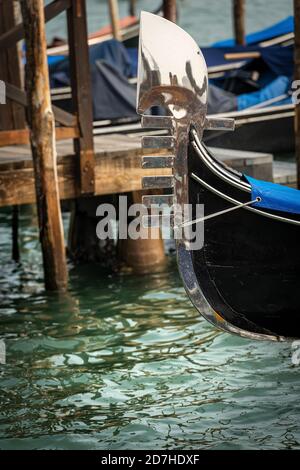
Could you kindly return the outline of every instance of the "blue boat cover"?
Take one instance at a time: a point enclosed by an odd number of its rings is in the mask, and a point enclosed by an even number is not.
[[[288,77],[283,76],[279,76],[269,84],[260,90],[251,93],[247,93],[243,94],[237,96],[237,107],[238,111],[240,111],[264,102],[270,100],[274,99],[283,95],[287,95],[289,91],[290,81]],[[277,102],[274,104],[278,104]]]
[[[90,65],[93,66],[98,60],[104,61],[106,64],[114,66],[123,76],[128,78],[136,76],[136,70],[137,66],[132,59],[134,53],[128,53],[128,51],[122,43],[114,39],[112,39],[90,47],[89,52]],[[51,82],[51,86],[54,87],[61,86],[62,74],[65,76],[65,80],[69,80],[69,60],[67,56],[65,59],[60,61],[49,64],[49,70]],[[56,81],[57,75],[59,77],[57,85]]]
[[[257,32],[250,34],[246,36],[246,43],[249,45],[257,44],[264,41],[286,34],[290,33],[294,31],[294,16],[290,16],[279,22],[269,27]],[[220,41],[213,44],[213,46],[220,47],[234,46],[235,44],[234,39],[227,39],[229,40]]]
[[[244,176],[251,186],[252,193],[251,197],[254,201],[257,197],[261,197],[261,202],[257,202],[252,205],[255,207],[263,208],[277,211],[295,214],[300,214],[300,190],[295,189],[285,186],[255,179],[246,175]]]
[[[293,46],[288,46],[284,47],[280,46],[273,46],[265,48],[250,46],[237,46],[233,47],[224,47],[220,48],[208,47],[201,49],[208,67],[226,65],[237,62],[241,62],[241,59],[231,60],[225,60],[224,55],[228,53],[248,52],[255,51],[260,53],[261,57],[260,59],[251,59],[243,61],[245,64],[249,64],[254,61],[256,61],[256,65],[260,70],[264,64],[268,66],[271,72],[276,76],[282,75],[292,77],[293,75],[294,60],[293,56],[294,50]],[[259,68],[258,60],[262,62]]]
[[[48,56],[48,66],[50,67],[60,62],[66,58],[64,55],[56,55],[54,56]]]
[[[115,40],[109,40],[89,48],[89,52],[91,76],[93,101],[93,116],[94,120],[129,118],[138,119],[136,112],[136,87],[128,82],[128,78],[136,75],[136,63],[133,62],[134,53],[129,53],[123,44]],[[69,58],[53,64],[49,67],[51,87],[69,86],[70,81]],[[59,105],[67,111],[71,112],[71,103],[69,99]]]

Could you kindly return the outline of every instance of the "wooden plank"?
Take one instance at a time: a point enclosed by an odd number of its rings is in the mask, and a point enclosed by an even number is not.
[[[5,49],[12,46],[12,45],[21,40],[24,39],[24,32],[23,23],[20,23],[4,33],[0,37],[0,49]],[[55,0],[45,7],[45,21],[47,22],[55,17],[65,10],[70,7],[71,0]],[[10,1],[5,3],[11,3]]]
[[[233,0],[233,17],[234,33],[235,41],[237,45],[245,45],[246,42],[245,37],[245,0]]]
[[[118,0],[108,0],[109,9],[111,25],[113,34],[113,36],[116,40],[121,41],[120,24],[119,13],[118,4]]]
[[[82,194],[93,194],[95,189],[95,164],[93,138],[93,118],[89,56],[87,30],[87,24],[85,0],[71,0],[71,6],[67,12],[68,26],[69,52],[73,108],[78,118],[78,126],[80,130],[80,137],[74,141],[74,149],[79,161],[80,169],[80,185]]]
[[[130,16],[134,16],[135,18],[136,14],[137,0],[129,0],[129,12]]]
[[[55,121],[51,106],[51,101],[48,66],[47,61],[45,24],[43,3],[39,0],[23,0],[21,4],[23,17],[26,51],[26,85],[28,106],[27,107],[27,116],[30,127],[30,136],[34,170],[35,191],[37,203],[40,238],[42,249],[45,280],[46,290],[65,291],[68,278],[65,247],[60,205],[56,160],[55,135]]]
[[[12,145],[23,145],[30,144],[30,133],[28,129],[17,129],[19,130],[4,131],[0,131],[0,147]],[[55,139],[58,141],[67,139],[78,138],[79,134],[79,130],[74,127],[56,127],[55,130]]]
[[[177,17],[177,9],[176,0],[163,0],[163,14],[164,18],[165,18],[175,23],[176,23]]]
[[[280,161],[274,161],[274,182],[279,184],[286,185],[293,187],[297,187],[297,167],[295,163],[294,162]]]
[[[253,52],[246,52],[228,53],[224,54],[224,58],[227,60],[239,60],[259,58],[261,57],[261,53],[256,51],[251,51]]]
[[[71,127],[76,125],[77,121],[74,115],[65,111],[62,109],[52,105],[52,109],[56,122],[65,126]],[[9,83],[6,83],[6,96],[11,100],[18,103],[24,107],[27,106],[27,100],[26,93],[17,87]]]
[[[141,168],[141,149],[117,152],[113,154],[107,154],[107,152],[102,152],[95,157],[96,161],[95,184],[95,195],[103,195],[135,191],[142,189],[142,177],[149,176],[163,175],[168,176],[172,174],[172,169],[154,169],[146,170]],[[32,161],[26,159],[26,165],[19,165],[13,162],[10,166],[6,161],[3,165],[0,159],[0,207],[16,204],[30,204],[36,201],[34,185],[34,174]],[[77,163],[74,155],[71,155],[58,158],[58,163],[57,167],[60,199],[71,199],[79,196],[80,194],[77,183]]]

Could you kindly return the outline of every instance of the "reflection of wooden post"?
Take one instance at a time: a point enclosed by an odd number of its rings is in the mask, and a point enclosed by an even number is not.
[[[175,23],[176,23],[177,17],[177,13],[176,0],[164,0],[163,3],[163,14],[164,18],[165,18]]]
[[[18,239],[19,235],[19,206],[15,205],[12,208],[12,258],[15,262],[19,262],[20,260],[20,255]]]
[[[109,2],[109,8],[111,23],[112,28],[113,36],[116,40],[121,40],[121,36],[119,26],[119,17],[118,0],[108,0]]]
[[[129,14],[132,16],[136,16],[136,5],[137,1],[135,0],[129,0]]]
[[[60,207],[56,162],[55,135],[55,123],[51,106],[47,58],[43,3],[39,0],[23,0],[21,4],[25,34],[26,52],[26,69],[25,78],[28,106],[28,118],[30,129],[31,145],[33,160],[40,235],[40,239],[42,247],[46,288],[50,290],[64,290],[67,285],[67,272],[63,230]]]
[[[300,0],[294,0],[294,5],[295,37],[294,60],[295,64],[294,73],[294,80],[300,80]],[[297,185],[300,190],[300,103],[296,103],[295,110],[295,151],[297,167]]]
[[[237,45],[245,45],[245,0],[233,0],[233,13],[234,33],[235,41]]]

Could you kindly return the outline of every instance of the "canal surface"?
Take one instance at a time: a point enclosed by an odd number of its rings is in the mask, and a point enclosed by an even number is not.
[[[174,259],[170,258],[168,269],[164,273],[147,276],[116,275],[104,276],[100,268],[89,265],[70,267],[70,292],[63,296],[44,294],[40,252],[35,217],[31,210],[23,209],[21,215],[22,264],[18,266],[11,262],[10,211],[0,212],[0,338],[6,345],[6,364],[0,365],[0,449],[7,449],[226,449],[300,449],[300,367],[292,364],[291,345],[254,342],[218,332],[198,315],[185,294],[178,276]]]

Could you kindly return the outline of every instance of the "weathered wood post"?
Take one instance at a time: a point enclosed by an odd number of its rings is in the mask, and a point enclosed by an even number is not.
[[[300,81],[300,0],[294,0],[294,7],[295,37],[294,58],[294,62],[295,66],[294,71],[294,79]],[[295,133],[295,152],[297,167],[297,185],[300,190],[300,104],[298,101],[295,105],[295,119],[294,123]]]
[[[76,139],[74,143],[75,152],[77,157],[80,177],[79,192],[83,197],[74,201],[69,229],[68,246],[69,254],[75,261],[102,261],[96,234],[96,215],[97,199],[93,195],[95,191],[95,160],[93,136],[93,119],[92,100],[91,79],[89,57],[86,5],[85,0],[71,0],[71,6],[67,11],[68,25],[68,35],[72,93],[73,108],[78,120],[78,126],[81,132],[80,138]]]
[[[86,4],[85,0],[71,0],[71,5],[67,12],[70,71],[72,94],[72,101],[73,109],[77,117],[80,134],[80,138],[74,140],[74,148],[78,162],[80,177],[80,193],[86,195],[94,193],[95,187],[95,162],[93,136],[93,119],[92,102],[91,81],[88,44],[87,25]]]
[[[245,37],[245,0],[233,0],[233,15],[234,33],[235,41],[237,45],[245,45],[246,42]]]
[[[63,230],[60,206],[56,161],[55,132],[55,122],[51,106],[47,57],[43,2],[39,0],[23,0],[21,3],[25,35],[26,51],[26,62],[25,79],[28,103],[27,116],[30,129],[30,138],[34,167],[36,195],[40,235],[43,256],[46,290],[65,290],[67,286],[67,270]]]
[[[15,42],[4,50],[0,50],[0,81],[11,84],[20,88],[22,81],[18,45]],[[25,128],[25,114],[23,108],[9,99],[5,99],[6,103],[0,105],[0,130],[13,130]],[[6,32],[15,26],[18,20],[17,16],[19,16],[18,5],[12,1],[8,2],[0,1],[0,35]],[[18,232],[18,212],[19,214],[18,206],[12,206],[12,259],[18,263],[19,259]]]
[[[121,41],[120,24],[119,17],[118,0],[108,0],[109,4],[109,8],[111,23],[113,35],[113,37],[117,40]]]
[[[5,49],[0,49],[0,79],[5,83],[9,83],[21,89],[21,78],[19,58],[18,47],[16,43],[13,44]],[[6,104],[2,104],[0,110],[0,129],[3,130],[24,129],[25,125],[25,115],[22,106],[8,99],[7,98]],[[12,1],[8,2],[1,0],[0,3],[0,35],[6,32],[16,25],[14,4]]]
[[[175,23],[176,23],[177,17],[177,9],[176,0],[164,0],[163,3],[163,14],[164,18],[165,18]]]
[[[129,14],[132,16],[136,16],[136,8],[137,0],[129,0]]]

